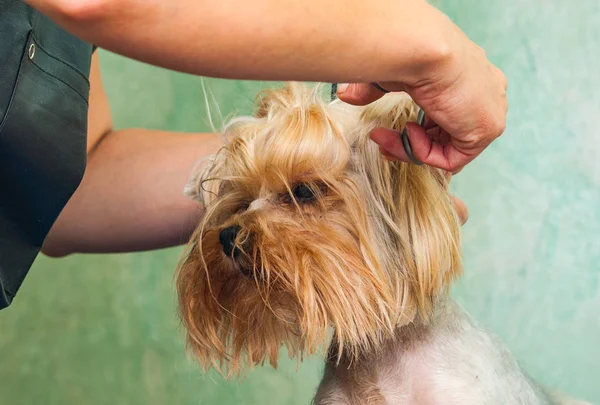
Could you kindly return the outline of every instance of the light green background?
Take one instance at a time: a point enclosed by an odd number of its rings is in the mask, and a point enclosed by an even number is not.
[[[600,404],[600,136],[596,119],[600,114],[600,0],[441,0],[437,3],[477,42],[487,50],[489,57],[507,73],[510,107],[507,133],[456,178],[454,187],[471,209],[471,219],[464,229],[465,274],[454,293],[474,316],[499,334],[535,379]],[[60,260],[38,259],[13,306],[0,314],[0,404],[15,405],[43,404],[48,405],[269,404],[308,404],[319,378],[322,364],[318,358],[308,359],[297,371],[295,362],[285,363],[278,372],[266,367],[252,373],[242,382],[223,382],[218,376],[203,374],[185,355],[174,306],[173,271],[181,250],[173,249],[151,253],[102,256],[78,256]],[[200,79],[143,65],[102,52],[103,71],[117,126],[193,131],[208,130]],[[247,110],[260,83],[207,80],[207,84],[224,114]]]

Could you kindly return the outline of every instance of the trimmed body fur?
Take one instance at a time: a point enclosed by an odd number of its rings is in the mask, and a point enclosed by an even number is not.
[[[375,354],[368,354],[352,364],[344,360],[339,364],[334,360],[337,356],[335,346],[330,347],[329,360],[326,364],[324,376],[315,398],[315,405],[564,405],[587,405],[582,402],[565,397],[540,386],[523,371],[501,341],[494,335],[480,326],[454,301],[447,299],[437,303],[431,320],[426,323],[416,322],[398,329],[394,338],[387,341],[382,350]]]

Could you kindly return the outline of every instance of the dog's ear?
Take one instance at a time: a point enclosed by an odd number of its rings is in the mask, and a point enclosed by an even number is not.
[[[217,154],[200,162],[195,169],[184,190],[185,195],[204,205],[209,204],[211,199],[217,195],[220,183],[219,179],[225,170],[225,156],[244,156],[248,149],[248,143],[256,134],[257,125],[261,123],[263,118],[268,120],[274,113],[283,109],[288,109],[294,102],[309,94],[307,87],[297,83],[288,83],[281,88],[265,90],[258,95],[255,104],[256,110],[254,116],[245,116],[234,119],[223,129],[222,136],[224,147]]]
[[[184,191],[184,195],[196,201],[202,205],[205,203],[204,192],[202,189],[202,180],[204,176],[206,170],[204,169],[197,170],[196,168],[185,186]]]
[[[381,260],[390,275],[397,280],[399,298],[405,311],[416,309],[423,318],[427,318],[432,308],[432,303],[438,295],[447,289],[462,270],[460,251],[460,223],[447,187],[447,180],[442,171],[429,167],[400,162],[390,162],[383,157],[375,144],[369,139],[368,134],[374,127],[387,127],[401,132],[407,121],[416,120],[417,109],[413,102],[402,96],[390,95],[368,107],[362,114],[362,135],[355,146],[356,160],[356,170],[365,183],[367,189],[365,194],[370,215],[378,232],[375,238],[379,240]]]
[[[462,265],[460,249],[460,222],[447,187],[447,181],[442,171],[432,168],[397,162],[390,164],[395,191],[393,197],[394,203],[401,208],[396,219],[397,224],[406,230],[408,239],[403,241],[405,245],[405,264],[413,299],[422,316],[426,319],[432,310],[432,305],[438,295],[446,292],[453,282],[462,273]]]
[[[199,162],[194,169],[190,178],[184,188],[184,195],[196,201],[204,206],[208,203],[211,198],[215,196],[218,189],[218,181],[216,181],[217,174],[219,170],[221,157],[220,159],[219,152]],[[207,181],[212,179],[215,181]]]

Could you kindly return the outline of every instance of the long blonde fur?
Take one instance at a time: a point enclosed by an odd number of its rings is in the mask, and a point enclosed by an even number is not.
[[[384,340],[392,336],[397,327],[413,322],[427,322],[437,297],[446,294],[451,282],[461,273],[459,222],[450,199],[444,174],[436,169],[385,160],[368,136],[373,127],[384,126],[399,130],[416,117],[416,107],[406,95],[389,95],[367,107],[355,107],[337,101],[330,103],[323,100],[320,89],[290,82],[283,88],[264,92],[257,100],[255,116],[234,118],[223,129],[224,146],[193,179],[186,192],[205,204],[205,216],[191,240],[179,270],[177,284],[181,317],[186,328],[188,344],[205,368],[214,367],[227,376],[266,361],[276,366],[280,348],[285,345],[293,358],[315,353],[326,341],[331,327],[338,355],[356,359],[363,353],[377,351]],[[225,256],[219,243],[219,231],[231,225],[242,227],[235,244],[242,253],[236,262]],[[309,186],[317,197],[310,203],[299,202],[293,195],[294,187],[300,183]]]

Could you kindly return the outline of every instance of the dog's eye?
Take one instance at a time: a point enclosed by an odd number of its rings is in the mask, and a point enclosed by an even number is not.
[[[311,201],[315,199],[315,195],[312,188],[307,185],[308,184],[300,183],[293,188],[292,193],[294,197],[298,202],[302,202]]]
[[[236,212],[242,212],[246,211],[249,207],[250,206],[250,202],[243,202],[237,207]]]

